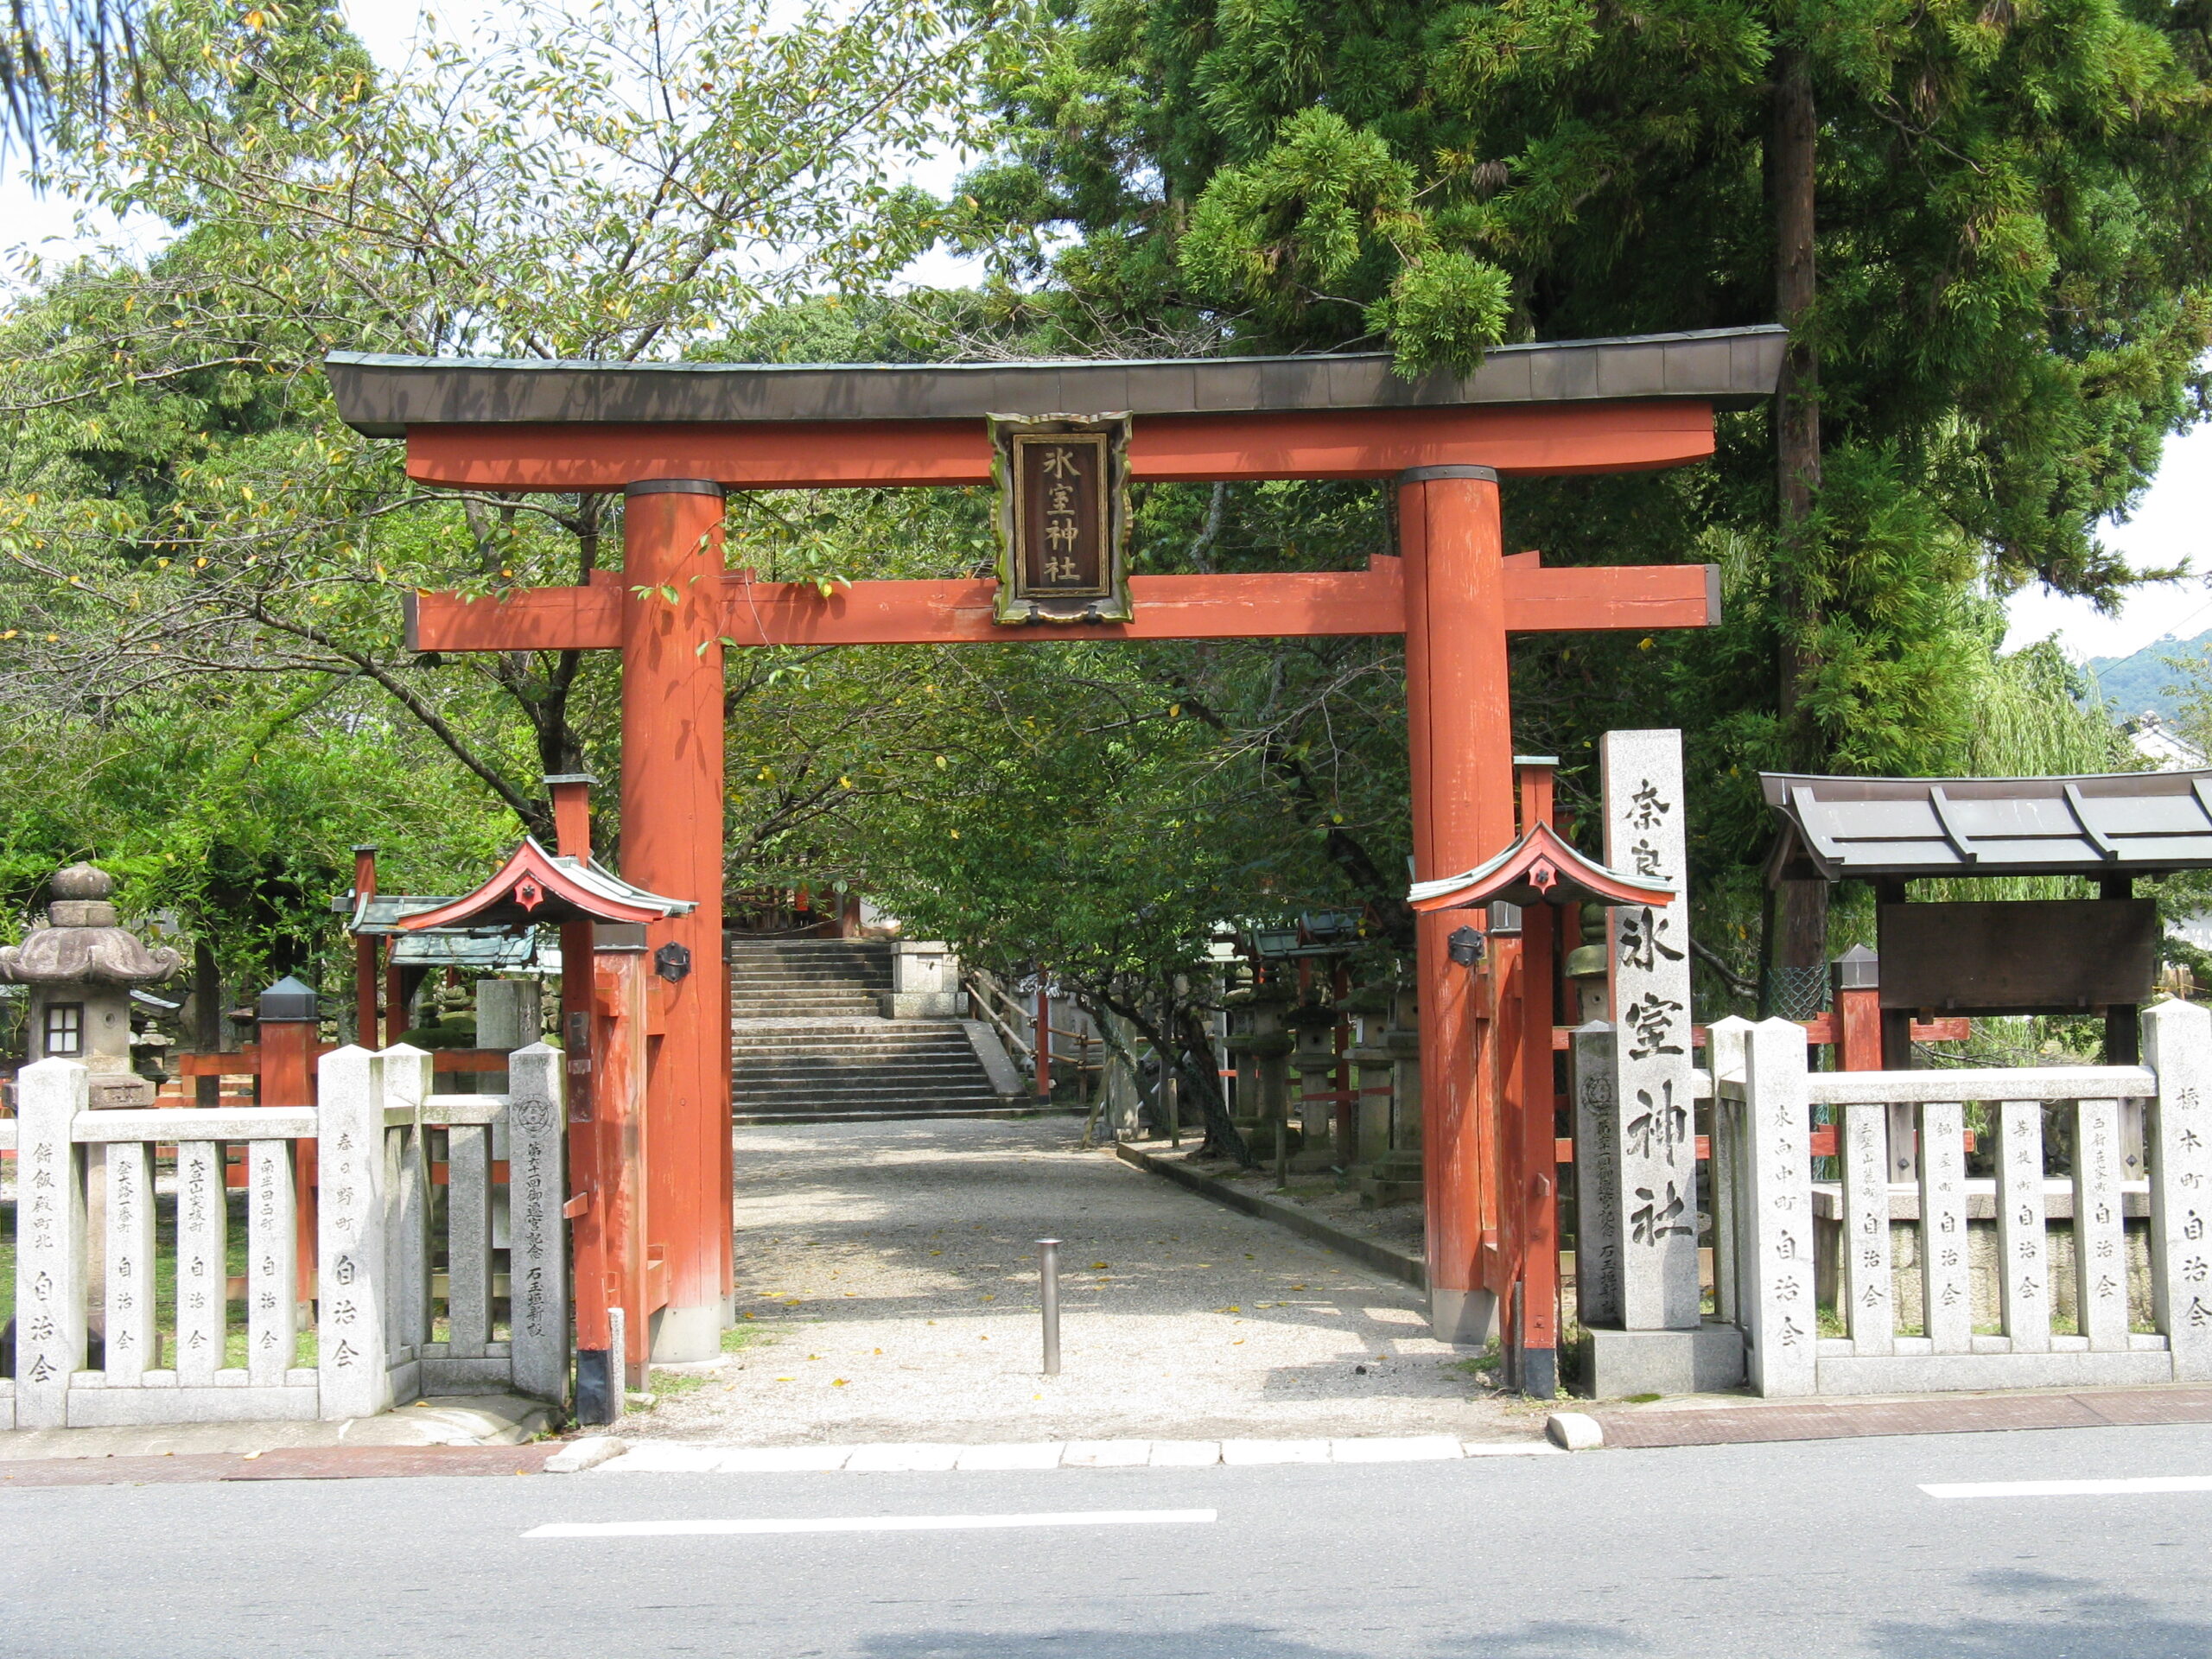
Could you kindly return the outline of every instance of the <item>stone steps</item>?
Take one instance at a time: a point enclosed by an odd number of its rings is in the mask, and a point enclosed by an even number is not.
[[[1009,1100],[997,1092],[963,1021],[953,1020],[893,1020],[882,1017],[880,996],[892,988],[892,949],[887,944],[849,941],[734,941],[729,949],[733,1114],[739,1122],[930,1116],[1004,1110]]]

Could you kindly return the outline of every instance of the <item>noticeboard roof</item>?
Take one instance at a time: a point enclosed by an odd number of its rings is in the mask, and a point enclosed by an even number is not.
[[[1761,773],[1765,800],[1783,821],[1783,839],[1767,868],[1771,880],[1806,864],[1824,880],[1955,876],[2074,874],[2096,879],[2212,868],[2212,770],[2009,779],[1897,779]]]

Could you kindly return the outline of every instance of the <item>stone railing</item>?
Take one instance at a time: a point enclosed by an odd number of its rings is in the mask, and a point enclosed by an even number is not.
[[[1784,1020],[1718,1021],[1713,1028],[1714,1261],[1718,1312],[1744,1328],[1751,1384],[1767,1395],[2107,1385],[2212,1379],[2212,1014],[2171,1001],[2144,1014],[2145,1066],[1809,1073],[1804,1029]],[[1834,1109],[1840,1181],[1815,1182],[1810,1147],[1812,1108]],[[2147,1179],[2128,1180],[2122,1105],[2147,1101]],[[1894,1182],[1889,1135],[1908,1122],[1917,1130],[1916,1180]],[[1969,1107],[1976,1104],[1991,1174],[1968,1176]],[[2070,1174],[2045,1178],[2046,1118],[2055,1124]],[[1821,1332],[1821,1304],[1841,1332]]]
[[[564,1231],[563,1115],[559,1052],[537,1044],[512,1053],[506,1095],[432,1095],[432,1055],[410,1047],[335,1050],[319,1060],[319,1105],[291,1109],[88,1110],[86,1068],[67,1060],[41,1061],[19,1074],[19,1118],[0,1128],[18,1155],[15,1376],[0,1389],[0,1427],[32,1427],[366,1416],[434,1391],[510,1389],[564,1404],[569,1392],[569,1331]],[[246,1176],[244,1364],[232,1363],[226,1154],[230,1146],[243,1146]],[[495,1341],[493,1217],[504,1185],[510,1220],[510,1332]],[[163,1225],[157,1185],[162,1148],[175,1148],[174,1227]],[[299,1364],[303,1277],[313,1285],[314,1363]],[[302,1192],[312,1192],[314,1270],[301,1274]],[[507,1125],[508,1179],[497,1182],[490,1129]],[[174,1330],[162,1330],[160,1293],[174,1287]],[[442,1148],[447,1198],[434,1202],[434,1159]],[[174,1247],[171,1284],[156,1282],[163,1245]],[[446,1295],[433,1297],[442,1262]]]

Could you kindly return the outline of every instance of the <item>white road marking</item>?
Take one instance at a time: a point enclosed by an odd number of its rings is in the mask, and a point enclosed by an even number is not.
[[[2212,1476],[2066,1480],[2035,1480],[2006,1482],[1923,1484],[1918,1489],[1936,1498],[2091,1496],[2152,1493],[2212,1491]]]
[[[549,1523],[524,1533],[524,1538],[583,1538],[982,1529],[1148,1524],[1211,1523],[1218,1518],[1214,1510],[1165,1510],[1015,1514],[753,1519],[683,1519],[588,1523]]]

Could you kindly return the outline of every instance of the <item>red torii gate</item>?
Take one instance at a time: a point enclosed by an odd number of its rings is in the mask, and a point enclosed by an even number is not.
[[[709,1357],[729,1316],[732,1179],[721,934],[724,639],[741,645],[1405,634],[1416,875],[1428,880],[1473,868],[1516,839],[1506,642],[1509,632],[1705,626],[1718,618],[1717,571],[1704,566],[1544,569],[1536,555],[1503,552],[1498,479],[1669,467],[1713,453],[1714,409],[1752,406],[1774,392],[1785,335],[1764,327],[1501,347],[1471,376],[1400,379],[1383,355],[957,365],[644,365],[332,355],[327,365],[343,419],[367,436],[405,437],[409,476],[426,484],[497,492],[624,491],[624,564],[586,584],[474,601],[423,593],[409,603],[409,642],[421,651],[611,648],[623,652],[620,874],[640,888],[696,901],[696,911],[651,925],[648,942],[683,944],[700,969],[672,988],[649,1079],[649,1209],[669,1276],[653,1355],[668,1362]],[[988,484],[992,474],[987,414],[1130,411],[1130,475],[1154,481],[1395,479],[1402,553],[1355,572],[1133,577],[1134,621],[1079,626],[993,624],[990,581],[859,582],[830,595],[725,570],[719,531],[728,489]],[[1502,1201],[1549,1206],[1551,1169],[1522,1171],[1516,1147],[1550,1138],[1501,1135],[1497,1068],[1477,1065],[1471,979],[1446,957],[1452,918],[1440,911],[1418,918],[1428,1275],[1433,1328],[1445,1338],[1480,1343],[1493,1335],[1506,1257],[1495,1249]],[[1519,1346],[1551,1351],[1557,1335],[1548,1299],[1529,1309]]]

